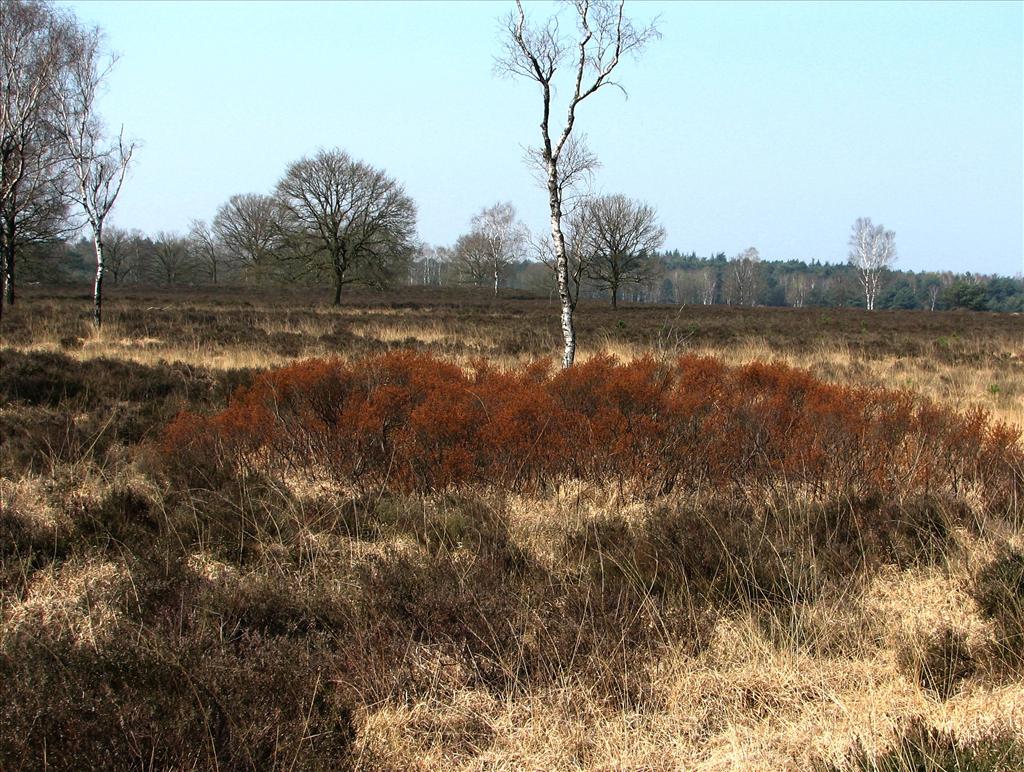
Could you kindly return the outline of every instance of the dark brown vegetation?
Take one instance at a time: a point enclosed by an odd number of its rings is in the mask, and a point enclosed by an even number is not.
[[[83,333],[89,306],[72,297],[29,297],[4,323],[0,365],[0,768],[149,768],[400,768],[410,766],[655,766],[713,761],[718,735],[764,721],[767,744],[799,706],[854,705],[841,674],[873,662],[872,676],[934,711],[1016,688],[1020,678],[1022,563],[1019,547],[1021,451],[1012,429],[916,394],[829,382],[784,364],[732,364],[666,342],[669,329],[729,342],[777,335],[781,346],[806,347],[822,311],[628,309],[580,314],[614,344],[633,339],[649,356],[626,362],[594,355],[569,373],[518,363],[554,348],[545,301],[507,299],[493,306],[462,297],[354,298],[339,312],[265,304],[259,297],[185,298],[156,294],[110,303],[107,324],[124,355]],[[951,368],[1018,367],[1002,343],[1020,332],[1004,317],[875,313],[880,328],[861,329],[861,314],[833,312],[837,346],[878,336],[888,348],[948,353]],[[900,759],[994,759],[992,769],[1021,757],[1014,735],[993,728],[994,750],[921,725],[901,702],[891,715],[903,734],[887,747],[863,730],[836,751],[854,763],[898,769]],[[964,588],[984,636],[947,617],[938,627],[892,639],[901,622],[872,610],[870,592],[939,579]],[[269,351],[286,358],[332,349],[346,359],[302,361],[271,372],[174,360],[189,335],[203,346]],[[779,743],[778,762],[807,766],[823,750],[806,738],[798,748]],[[444,324],[450,338],[371,336],[397,320],[409,331]],[[608,750],[619,720],[636,743]],[[784,668],[791,659],[815,674],[806,684]],[[996,545],[981,561],[966,559],[975,542]],[[324,329],[331,342],[311,343],[307,329]],[[669,764],[663,750],[670,741],[680,749]],[[147,355],[143,339],[165,340]]]
[[[963,742],[952,733],[934,729],[918,721],[912,723],[899,739],[898,745],[890,751],[878,758],[872,758],[870,754],[863,754],[853,760],[857,769],[873,772],[904,772],[911,770],[923,772],[1010,772],[1024,768],[1024,749],[1014,737],[1006,735],[983,736],[971,742]]]
[[[382,342],[353,333],[353,328],[368,320],[380,326],[399,322],[411,332],[440,325],[456,339],[429,347],[437,353],[495,358],[511,356],[546,357],[561,344],[554,299],[523,294],[491,298],[488,293],[458,288],[407,288],[388,294],[353,288],[346,293],[340,312],[331,313],[328,294],[316,289],[251,290],[228,288],[182,291],[117,287],[108,290],[107,321],[122,335],[205,345],[236,344],[266,348],[284,356],[311,355],[321,344],[338,353],[373,353],[389,348],[424,348],[419,337]],[[1003,342],[1010,337],[1019,348],[1024,321],[1019,315],[952,312],[861,311],[856,309],[630,305],[611,310],[604,302],[583,300],[578,317],[580,344],[585,348],[630,345],[653,351],[728,347],[753,342],[781,352],[809,352],[823,347],[861,353],[872,358],[925,356],[963,364],[1005,359]],[[69,348],[88,333],[88,296],[68,289],[26,288],[26,302],[33,304],[30,313],[12,311],[2,330],[4,345],[15,346],[38,340],[40,331],[65,330]],[[306,324],[320,328],[320,335],[291,337],[266,331],[268,327],[301,329]]]

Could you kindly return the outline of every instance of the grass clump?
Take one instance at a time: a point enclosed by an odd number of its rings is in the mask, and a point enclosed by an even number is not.
[[[1011,734],[981,737],[968,742],[959,739],[955,734],[927,726],[922,721],[915,721],[899,736],[897,744],[887,752],[873,757],[862,752],[853,757],[852,768],[868,772],[1012,772],[1024,768],[1024,746],[1019,739]]]
[[[1002,659],[1017,666],[1024,664],[1024,552],[1004,545],[995,558],[979,571],[974,580],[971,591],[983,614],[995,622],[998,633],[996,644],[997,652]]]

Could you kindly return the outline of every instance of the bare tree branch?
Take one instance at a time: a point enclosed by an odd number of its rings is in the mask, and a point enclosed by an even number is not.
[[[647,43],[658,37],[657,21],[638,30],[624,14],[624,0],[574,0],[575,35],[563,35],[557,14],[538,24],[530,24],[521,0],[516,0],[516,9],[505,17],[501,53],[495,60],[496,72],[535,81],[541,88],[540,147],[530,153],[530,164],[542,171],[544,185],[547,189],[551,219],[552,248],[561,307],[561,324],[564,340],[563,367],[571,366],[575,358],[576,336],[573,316],[578,296],[578,283],[574,294],[562,222],[565,211],[565,194],[595,169],[596,161],[582,143],[572,143],[578,105],[605,86],[615,84],[610,77],[626,54],[638,55]],[[552,100],[557,72],[572,59],[572,92],[565,109],[565,122],[557,136],[551,129]]]
[[[102,322],[102,289],[104,273],[103,233],[105,221],[120,194],[136,145],[125,140],[123,125],[114,142],[106,142],[104,128],[96,111],[96,100],[100,89],[116,60],[115,55],[104,53],[102,33],[97,29],[80,31],[66,79],[60,88],[55,102],[57,125],[68,154],[69,162],[76,184],[69,196],[81,209],[92,230],[96,259],[93,321],[98,328]]]
[[[416,206],[399,183],[382,172],[338,149],[318,153],[291,164],[277,186],[276,193],[284,231],[294,250],[310,268],[319,263],[334,276],[334,305],[340,304],[342,286],[356,280],[380,287],[407,273],[415,248]]]

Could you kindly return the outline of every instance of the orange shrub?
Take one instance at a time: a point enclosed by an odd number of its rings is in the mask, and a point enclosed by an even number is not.
[[[183,413],[167,428],[161,445],[170,465],[201,483],[251,471],[321,476],[363,489],[431,490],[470,484],[533,488],[567,476],[612,483],[651,495],[681,486],[798,486],[816,495],[900,496],[921,493],[960,493],[965,485],[980,486],[990,501],[1010,501],[1021,485],[1024,467],[1018,430],[992,422],[982,410],[958,414],[906,392],[864,389],[825,383],[806,372],[773,362],[730,367],[711,357],[684,356],[669,365],[646,357],[625,364],[605,355],[554,373],[545,362],[516,371],[503,371],[479,361],[468,371],[425,354],[401,350],[354,362],[311,360],[266,373],[234,395],[227,409],[209,418]]]

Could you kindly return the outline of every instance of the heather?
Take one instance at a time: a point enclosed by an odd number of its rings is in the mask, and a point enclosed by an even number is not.
[[[883,342],[865,314],[755,309],[587,309],[595,345],[567,372],[545,355],[554,334],[543,300],[506,299],[491,307],[471,295],[360,296],[335,309],[245,294],[205,299],[164,292],[112,299],[103,333],[91,333],[72,296],[31,297],[6,319],[0,377],[0,767],[114,768],[337,769],[626,768],[1013,769],[1021,759],[1022,573],[1019,328],[1007,317],[877,313]]]

